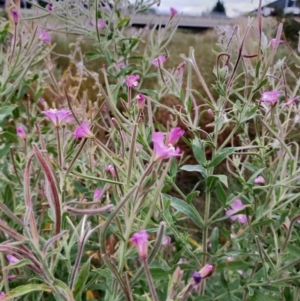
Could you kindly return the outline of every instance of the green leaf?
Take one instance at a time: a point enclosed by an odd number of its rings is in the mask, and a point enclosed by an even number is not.
[[[198,163],[203,166],[204,165],[206,164],[207,160],[206,161],[205,146],[205,142],[200,141],[195,139],[194,141],[193,139],[192,146],[193,152]]]
[[[119,29],[124,26],[127,26],[129,24],[130,20],[131,19],[127,16],[119,22],[117,26],[117,29]]]
[[[29,284],[25,285],[19,286],[12,290],[3,297],[2,296],[1,301],[5,301],[12,300],[15,298],[20,297],[24,295],[28,294],[35,291],[42,291],[51,292],[52,290],[48,285],[44,284]]]
[[[201,217],[195,208],[192,204],[189,204],[175,197],[171,197],[166,195],[163,195],[163,200],[165,205],[167,201],[170,200],[170,205],[178,211],[188,216],[198,227],[202,229],[203,227],[203,221]]]
[[[292,291],[291,287],[288,287],[288,286],[284,288],[284,292],[283,293],[285,301],[287,301],[294,300]]]
[[[249,298],[249,301],[277,301],[279,300],[278,296],[276,297],[266,294],[263,293],[259,291],[255,291],[254,295]]]
[[[215,156],[212,160],[208,165],[208,167],[216,167],[218,165],[225,159],[234,152],[236,151],[236,149],[235,147],[231,147],[229,148],[223,148],[221,151],[217,152]]]
[[[256,92],[261,88],[268,83],[268,79],[266,77],[265,79],[261,81],[257,87],[253,92],[254,94]]]
[[[182,170],[184,170],[190,172],[199,172],[205,179],[207,175],[206,170],[203,166],[199,165],[185,165],[180,168]]]
[[[225,185],[228,189],[228,183],[227,176],[225,175],[211,175],[213,176],[209,176],[206,180],[206,184],[208,191],[212,191],[215,187],[218,182],[219,181]]]
[[[10,264],[7,268],[11,269],[16,268],[18,268],[32,264],[33,263],[29,260],[27,259],[23,259],[14,264]]]
[[[147,95],[151,96],[155,99],[157,100],[158,99],[158,95],[155,91],[147,89],[143,89],[139,90],[139,92],[144,94]]]
[[[216,183],[215,187],[215,191],[217,198],[220,202],[221,204],[225,206],[226,205],[226,201],[227,197],[225,192],[221,184],[219,182],[217,183]]]
[[[259,60],[256,66],[255,78],[258,78],[259,77],[259,73],[261,65],[261,60]]]
[[[78,274],[76,280],[74,287],[74,296],[75,298],[80,297],[83,291],[83,289],[88,279],[90,270],[90,257],[82,266],[80,269]]]
[[[12,115],[12,113],[17,106],[15,105],[8,105],[10,106],[5,106],[1,108],[0,109],[0,123],[4,121],[3,120],[7,117]]]
[[[218,227],[215,227],[212,232],[211,237],[211,241],[212,245],[211,250],[212,254],[215,254],[216,253],[218,249],[219,239],[219,231]]]
[[[192,203],[193,200],[199,195],[199,191],[194,191],[190,193],[186,196],[186,201],[188,204]]]

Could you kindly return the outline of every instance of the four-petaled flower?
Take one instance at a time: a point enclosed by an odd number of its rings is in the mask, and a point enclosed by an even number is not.
[[[141,231],[134,234],[132,236],[130,240],[130,241],[134,243],[137,249],[138,253],[141,258],[146,259],[148,255],[148,240],[149,236],[146,231],[147,230],[141,230]]]
[[[137,88],[139,84],[138,79],[139,81],[140,77],[139,75],[130,75],[126,77],[125,80],[126,83],[128,87],[133,88]]]
[[[48,109],[50,110],[43,111],[41,112],[45,115],[51,120],[55,127],[58,127],[62,125],[66,122],[69,122],[71,117],[72,117],[72,114],[70,110],[62,109],[59,110],[55,109]]]
[[[166,61],[166,56],[162,55],[159,55],[158,57],[152,60],[152,65],[158,68],[159,66],[163,66],[163,65]]]
[[[227,210],[226,213],[227,216],[230,216],[230,218],[232,221],[236,221],[237,219],[240,223],[244,224],[247,223],[247,216],[244,214],[235,214],[238,212],[243,210],[246,206],[242,203],[240,199],[236,199],[233,203],[233,204],[230,205],[231,209]]]
[[[177,156],[180,156],[180,150],[178,147],[175,149],[174,145],[178,140],[184,133],[185,132],[178,127],[173,129],[172,129],[168,136],[164,140],[164,134],[161,132],[156,132],[152,133],[152,140],[154,147],[154,152],[153,161],[155,162],[162,159],[169,158]]]
[[[24,126],[18,126],[16,132],[17,134],[22,140],[26,140],[27,139],[27,135],[24,128],[22,127]]]
[[[47,32],[45,29],[41,29],[39,35],[39,39],[44,43],[50,43],[51,41],[51,37]]]
[[[14,23],[14,24],[18,24],[19,18],[19,14],[17,10],[12,10],[11,14],[12,12],[12,16]]]
[[[103,194],[103,190],[102,190],[98,188],[97,188],[94,190],[94,194],[93,201],[100,201],[101,197],[102,199]]]
[[[98,30],[101,30],[105,28],[106,27],[106,23],[103,19],[99,19],[97,22],[97,26]]]
[[[10,264],[15,264],[19,262],[20,260],[14,256],[10,254],[7,254],[6,257]]]
[[[171,7],[170,8],[170,14],[172,19],[176,14],[178,14],[178,12],[175,8]]]
[[[265,181],[264,177],[260,176],[259,176],[254,180],[254,184],[264,184],[265,182]]]
[[[94,138],[94,134],[90,130],[88,122],[85,119],[81,125],[76,128],[73,136],[75,139],[82,138]]]
[[[280,92],[276,90],[272,91],[264,92],[262,96],[262,101],[266,103],[272,104],[273,105],[277,103],[279,99],[278,99],[280,95]]]
[[[269,43],[272,47],[274,47],[276,43],[276,39],[271,39]],[[278,45],[282,44],[285,42],[283,40],[279,40]]]

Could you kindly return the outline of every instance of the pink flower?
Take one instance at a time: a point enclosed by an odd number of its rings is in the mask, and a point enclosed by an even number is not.
[[[22,140],[26,140],[27,139],[27,135],[24,128],[22,127],[24,126],[18,126],[16,132],[17,134]]]
[[[126,77],[125,81],[128,87],[133,88],[137,88],[139,84],[138,79],[139,81],[140,77],[139,75],[130,75]]]
[[[177,16],[178,12],[175,8],[171,7],[170,8],[170,14],[172,19],[176,14]]]
[[[170,132],[166,139],[166,143],[167,145],[171,144],[173,145],[177,143],[181,136],[183,136],[185,132],[179,127],[175,127],[177,128],[173,128]]]
[[[145,95],[141,93],[139,93],[136,98],[137,100],[138,109],[141,110],[145,109],[144,108],[145,102]]]
[[[73,134],[74,139],[83,138],[94,138],[94,136],[90,129],[87,121],[85,119],[82,124],[75,129],[74,136]]]
[[[10,254],[7,254],[6,257],[10,264],[15,264],[19,262],[20,260],[14,256]]]
[[[264,184],[265,183],[265,179],[261,176],[259,176],[254,180],[254,184]]]
[[[109,166],[105,167],[105,171],[109,172],[109,174],[110,172],[113,177],[114,175],[115,177],[116,173],[115,169],[113,165],[107,165]]]
[[[280,92],[276,90],[273,91],[265,92],[264,92],[262,96],[262,101],[266,103],[269,103],[273,105],[277,103],[279,99],[278,99],[280,95]]]
[[[70,110],[62,109],[59,110],[55,109],[48,109],[50,110],[43,111],[41,112],[45,115],[51,120],[55,127],[60,127],[58,126],[64,125],[64,122],[69,122],[72,114]]]
[[[166,57],[163,55],[159,55],[158,57],[152,60],[152,65],[158,68],[159,67],[161,66],[161,68],[166,61]]]
[[[6,295],[5,292],[0,292],[0,299],[4,297]]]
[[[102,111],[105,112],[107,112],[107,105],[104,104],[102,107]]]
[[[103,195],[103,190],[102,190],[98,188],[96,190],[95,188],[94,194],[93,201],[100,201],[100,200]]]
[[[167,236],[164,235],[162,241],[162,246],[165,247],[169,246],[171,243],[171,237]]]
[[[14,279],[15,277],[15,275],[8,275],[7,278],[8,281],[10,281]]]
[[[152,133],[152,140],[154,147],[154,154],[153,161],[155,162],[162,159],[178,156],[180,156],[180,149],[178,148],[175,149],[174,145],[178,140],[184,133],[180,128],[174,128],[176,129],[172,129],[166,139],[166,142],[164,142],[164,134],[161,132],[156,132]]]
[[[106,27],[106,23],[103,19],[99,19],[97,22],[97,26],[98,30],[101,30],[105,28]]]
[[[43,105],[44,103],[45,105],[45,101],[46,102],[44,98],[40,98],[39,101],[39,103]]]
[[[230,216],[230,219],[233,221],[237,220],[241,223],[244,224],[247,222],[247,218],[246,215],[242,214],[240,214],[236,215],[236,213],[244,209],[247,206],[243,205],[243,204],[240,199],[236,199],[230,207],[232,208],[226,211],[226,213],[227,216]]]
[[[51,3],[46,5],[46,9],[51,12],[52,12],[53,8],[53,5]]]
[[[39,34],[39,39],[44,43],[49,43],[51,42],[51,38],[50,36],[45,29],[41,29],[40,33]]]
[[[12,12],[12,16],[14,23],[14,24],[18,24],[19,18],[19,14],[17,10],[12,10],[11,14]]]
[[[272,47],[274,47],[276,43],[276,39],[271,39],[269,43]],[[285,42],[283,40],[279,40],[279,44],[278,45],[282,44]]]
[[[148,240],[149,236],[146,231],[147,230],[141,230],[141,231],[134,234],[132,236],[130,240],[130,241],[134,243],[137,249],[138,253],[141,258],[146,259],[148,255]]]
[[[212,109],[208,109],[207,112],[209,115],[213,116],[213,112]]]

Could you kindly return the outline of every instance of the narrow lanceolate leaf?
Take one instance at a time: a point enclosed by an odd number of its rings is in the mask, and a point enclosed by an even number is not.
[[[25,225],[28,219],[30,227],[30,228],[33,239],[35,245],[38,245],[39,239],[39,237],[35,219],[34,214],[34,212],[31,200],[30,181],[30,170],[32,159],[34,155],[34,152],[31,152],[28,156],[28,157],[25,168],[24,179],[24,191],[26,206]]]
[[[34,151],[39,162],[42,168],[49,183],[52,194],[53,208],[54,206],[55,214],[55,233],[56,235],[60,233],[61,225],[61,208],[58,191],[56,185],[55,180],[50,168],[36,144],[33,144]]]
[[[83,290],[88,279],[89,274],[90,270],[90,259],[88,259],[82,266],[79,271],[77,278],[75,282],[74,289],[74,297],[76,298],[82,294]]]
[[[169,197],[164,195],[163,200],[165,204],[166,204],[169,199],[170,201],[170,205],[178,211],[188,216],[199,228],[203,228],[203,220],[195,208],[192,204],[189,204],[175,197]]]
[[[15,298],[20,297],[24,295],[28,294],[32,292],[37,291],[51,292],[52,290],[48,285],[44,284],[26,284],[28,285],[19,286],[12,290],[0,299],[2,300],[0,301],[5,301],[12,300]]]
[[[230,155],[237,149],[233,147],[228,147],[230,148],[224,148],[220,151],[217,152],[215,156],[212,160],[208,165],[208,167],[216,167],[218,165],[225,159]]]

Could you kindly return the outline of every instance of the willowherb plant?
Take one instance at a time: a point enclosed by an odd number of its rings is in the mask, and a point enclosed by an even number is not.
[[[298,101],[299,80],[289,67],[290,57],[275,59],[281,39],[282,23],[278,27],[276,37],[268,41],[262,30],[262,16],[258,14],[258,27],[252,18],[243,34],[237,26],[223,29],[217,46],[214,87],[219,96],[215,99],[195,60],[193,48],[184,56],[182,64],[169,71],[163,65],[170,59],[166,47],[174,34],[179,18],[175,9],[171,7],[169,21],[164,28],[155,23],[152,29],[128,33],[132,15],[148,10],[155,2],[137,2],[132,5],[119,0],[112,6],[105,2],[62,1],[50,3],[43,9],[33,8],[39,15],[25,18],[17,8],[12,7],[10,21],[5,21],[1,34],[1,125],[3,130],[1,156],[2,171],[1,178],[0,226],[1,300],[170,300],[299,300],[299,237],[295,229],[300,219],[298,207],[299,187],[299,151],[297,130],[300,117]],[[70,66],[59,79],[55,69],[51,31],[83,36],[70,49]],[[180,108],[163,107],[175,116],[165,129],[155,122],[154,114],[161,98],[171,92],[183,102]],[[199,173],[199,182],[187,196],[177,187],[176,176],[179,170]],[[183,166],[184,156],[178,145],[181,139],[190,147],[198,164]],[[86,61],[101,58],[107,62],[99,68],[100,74],[89,71]],[[199,126],[204,114],[211,115],[213,132]],[[86,38],[94,40],[94,50],[85,54],[80,49]],[[191,85],[194,75],[198,78],[206,94],[201,96]],[[196,209],[199,192],[206,199],[203,212]],[[147,89],[147,81],[150,77],[158,79],[155,89]],[[221,143],[218,138],[227,127],[232,131]],[[190,228],[185,225],[188,220],[193,222],[197,235],[192,237]],[[89,99],[89,89],[97,90],[97,99]],[[253,46],[255,53],[246,53],[245,42]],[[144,43],[144,53],[139,53],[137,47]],[[299,60],[299,56],[291,48],[293,59]],[[176,124],[176,120],[185,126],[184,130]],[[187,131],[193,139],[186,139]]]

